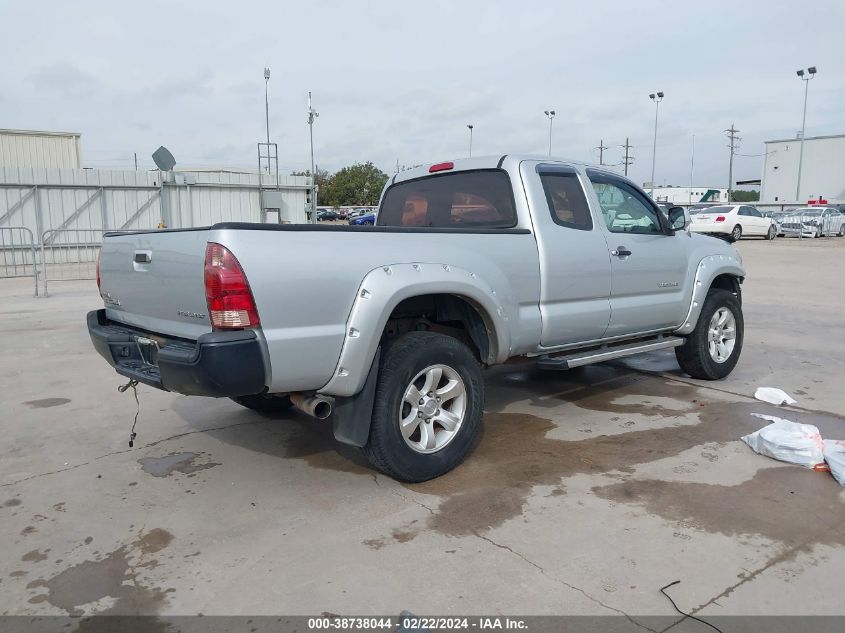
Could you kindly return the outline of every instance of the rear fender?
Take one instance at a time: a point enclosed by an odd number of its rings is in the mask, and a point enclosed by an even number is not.
[[[502,363],[509,357],[511,350],[509,323],[517,320],[517,306],[505,304],[490,285],[474,272],[446,264],[430,263],[404,263],[380,267],[372,270],[364,277],[347,321],[343,347],[333,377],[318,392],[338,396],[350,396],[356,394],[363,386],[389,317],[396,306],[402,301],[411,297],[435,294],[451,294],[468,300],[478,310],[486,326],[490,350],[486,363]]]

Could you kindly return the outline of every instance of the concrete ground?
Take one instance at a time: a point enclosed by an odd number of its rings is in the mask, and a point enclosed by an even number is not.
[[[0,280],[0,526],[0,614],[395,614],[404,609],[420,614],[627,614],[634,623],[645,617],[675,613],[658,588],[680,579],[669,591],[681,608],[706,616],[729,614],[845,614],[841,579],[845,563],[845,493],[831,476],[754,455],[738,438],[765,424],[749,414],[760,412],[818,425],[824,437],[845,439],[845,318],[845,239],[741,241],[749,277],[744,287],[746,343],[737,371],[725,381],[705,384],[682,375],[669,352],[562,373],[542,373],[529,364],[503,366],[487,373],[488,398],[484,437],[464,465],[441,479],[420,485],[403,485],[373,471],[354,451],[333,442],[329,428],[297,413],[265,417],[224,400],[190,398],[141,387],[136,448],[126,446],[136,406],[131,394],[116,391],[123,382],[92,350],[85,327],[85,311],[101,306],[93,281],[54,284],[50,299],[33,299],[27,280]],[[776,408],[752,399],[756,386],[782,387],[799,401],[796,406]]]

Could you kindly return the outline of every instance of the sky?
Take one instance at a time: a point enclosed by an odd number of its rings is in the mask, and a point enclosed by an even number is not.
[[[0,127],[81,132],[83,165],[98,168],[132,168],[134,152],[143,168],[154,166],[150,155],[160,144],[170,148],[180,167],[257,167],[257,143],[265,138],[264,67],[269,67],[270,139],[278,143],[280,172],[307,169],[310,163],[306,107],[309,89],[319,116],[313,128],[317,166],[333,171],[355,162],[371,161],[389,174],[403,166],[465,157],[469,150],[469,124],[473,125],[473,155],[548,152],[549,126],[544,110],[554,109],[553,155],[596,163],[603,140],[605,164],[620,164],[626,137],[634,160],[628,175],[640,184],[651,179],[655,106],[648,95],[659,90],[666,94],[659,110],[655,181],[660,184],[689,185],[694,147],[694,185],[727,187],[729,150],[725,130],[735,124],[741,138],[734,169],[735,179],[760,178],[765,140],[794,137],[801,128],[804,86],[794,71],[814,65],[819,73],[810,84],[806,136],[845,133],[845,50],[841,36],[845,7],[841,0],[711,2],[605,1],[369,1],[131,2],[0,1]]]

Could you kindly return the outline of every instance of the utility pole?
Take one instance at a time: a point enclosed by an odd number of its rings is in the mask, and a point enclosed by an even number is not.
[[[555,110],[547,110],[543,112],[549,120],[549,146],[548,155],[551,156],[552,152],[552,140],[553,124],[553,120],[556,114]]]
[[[474,125],[472,124],[467,124],[467,128],[469,129],[469,156],[471,159],[472,155],[472,149],[473,131]]]
[[[733,165],[733,160],[738,146],[737,142],[741,139],[736,134],[740,131],[735,128],[733,122],[731,127],[725,131],[730,141],[729,179],[727,193],[729,203],[733,200],[731,200]]]
[[[694,167],[695,145],[695,136],[693,133],[692,138],[692,149],[690,169],[689,194],[689,205],[692,206],[692,192],[694,177]]]
[[[629,142],[629,138],[626,137],[626,141],[625,145],[619,146],[625,148],[625,154],[623,160],[624,170],[624,174],[627,178],[628,172],[628,166],[633,163],[633,157],[629,156],[629,151],[632,147]]]
[[[659,103],[664,99],[664,94],[661,90],[657,92],[649,94],[649,98],[654,102],[656,107],[655,114],[653,149],[652,160],[651,187],[651,195],[654,196],[656,156],[656,147],[658,123]]]
[[[317,221],[316,212],[318,188],[316,178],[314,158],[313,131],[313,126],[315,118],[319,117],[319,113],[315,111],[312,106],[311,91],[308,91],[308,120],[310,140],[311,169],[312,185],[311,205],[312,215],[311,220],[315,225]]]
[[[134,155],[134,163],[135,169],[137,172],[138,168],[137,153],[137,152],[135,152]]]
[[[264,71],[265,85],[265,117],[266,127],[267,149],[268,155],[267,172],[270,173],[270,162],[269,158],[270,150],[269,115],[269,98],[268,94],[269,88],[269,80],[271,72],[269,67],[265,67]]]
[[[599,151],[599,165],[604,165],[603,160],[603,151],[609,148],[607,146],[603,146],[603,139],[600,140],[600,145],[593,149],[598,149]]]
[[[817,71],[817,67],[813,66],[808,68],[809,77],[805,78],[804,70],[797,71],[797,76],[804,81],[805,85],[804,105],[803,110],[802,125],[801,140],[799,154],[799,160],[796,190],[796,202],[800,201],[800,191],[803,157],[804,141],[806,125],[807,98],[809,81],[814,78]]]

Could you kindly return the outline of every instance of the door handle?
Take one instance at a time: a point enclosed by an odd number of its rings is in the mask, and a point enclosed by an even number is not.
[[[633,253],[624,246],[620,246],[615,249],[611,251],[611,255],[618,257],[625,257],[629,256]]]

